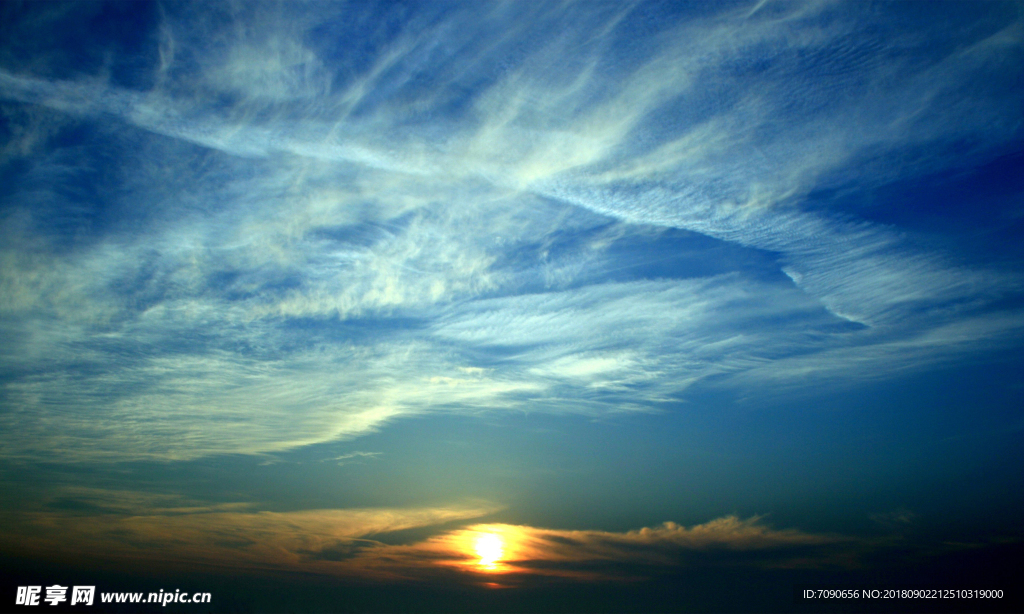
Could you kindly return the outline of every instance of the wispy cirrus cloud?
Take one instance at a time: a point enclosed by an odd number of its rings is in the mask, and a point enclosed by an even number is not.
[[[302,5],[217,7],[183,4],[164,8],[149,31],[136,69],[62,70],[57,50],[20,63],[13,50],[0,58],[0,89],[13,130],[2,151],[14,177],[3,199],[0,286],[3,382],[2,454],[96,459],[173,458],[274,451],[368,433],[402,416],[529,407],[565,413],[649,411],[698,385],[806,387],[825,377],[868,380],[1020,342],[1019,310],[1003,300],[1019,291],[1020,271],[981,264],[945,244],[836,210],[818,193],[862,189],[990,158],[1021,135],[1017,97],[999,77],[1018,65],[1024,50],[1019,6],[957,7],[963,15],[921,17],[903,5],[879,9],[828,3],[758,4],[668,12],[653,25],[630,6],[455,4],[396,14],[385,6]],[[707,255],[679,260],[686,249]]]

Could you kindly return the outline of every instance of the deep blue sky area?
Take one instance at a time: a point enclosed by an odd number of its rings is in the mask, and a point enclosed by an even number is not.
[[[1024,493],[1024,6],[1019,2],[411,2],[3,2],[0,11],[0,549],[5,607],[21,610],[411,612],[1019,611]],[[923,599],[804,599],[804,588],[996,590]],[[95,605],[31,605],[27,587],[95,585]],[[210,603],[112,603],[113,592],[210,593]]]

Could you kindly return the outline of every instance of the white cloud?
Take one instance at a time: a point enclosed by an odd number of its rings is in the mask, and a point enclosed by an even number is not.
[[[30,167],[4,198],[0,258],[4,455],[34,455],[55,447],[71,458],[187,458],[228,452],[266,452],[367,433],[398,417],[426,413],[535,407],[559,413],[646,410],[710,379],[729,386],[801,386],[820,378],[888,376],[1020,340],[1017,311],[995,312],[994,302],[1020,286],[1019,274],[985,268],[896,229],[805,205],[814,190],[872,186],[981,159],[1021,133],[1017,100],[998,85],[1022,54],[1021,15],[1000,5],[967,33],[938,20],[907,20],[895,4],[873,18],[861,6],[820,3],[769,5],[667,18],[648,36],[633,36],[628,6],[512,4],[423,7],[391,32],[373,7],[240,5],[224,13],[183,5],[168,8],[159,30],[153,88],[133,91],[95,74],[55,79],[9,63],[0,68],[0,91],[17,126],[1,155]],[[616,246],[660,248],[652,227],[685,229],[775,260],[777,275],[669,270],[633,275]],[[87,147],[57,147],[59,127],[75,123],[95,129]],[[94,203],[76,192],[84,182],[95,188]]]

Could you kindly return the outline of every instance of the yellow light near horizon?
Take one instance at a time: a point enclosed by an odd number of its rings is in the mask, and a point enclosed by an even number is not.
[[[494,569],[503,556],[504,552],[504,544],[502,538],[493,533],[485,533],[476,538],[475,545],[475,550],[480,559],[478,565],[487,569]]]

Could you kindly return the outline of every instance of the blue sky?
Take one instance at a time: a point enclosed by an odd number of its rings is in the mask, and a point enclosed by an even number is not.
[[[1022,176],[1024,21],[1020,3],[370,3],[8,3],[0,27],[0,375],[0,511],[14,527],[0,545],[9,556],[48,560],[81,554],[131,530],[138,545],[111,549],[110,568],[156,560],[381,580],[437,573],[436,557],[458,562],[463,536],[491,530],[508,534],[508,578],[528,578],[563,564],[568,585],[672,571],[713,544],[795,566],[861,564],[902,538],[931,553],[942,543],[1017,543],[1021,485],[1024,183]],[[477,584],[486,573],[456,567],[450,585]],[[615,573],[581,569],[597,560],[625,565]],[[239,540],[216,548],[203,545],[228,532]]]

